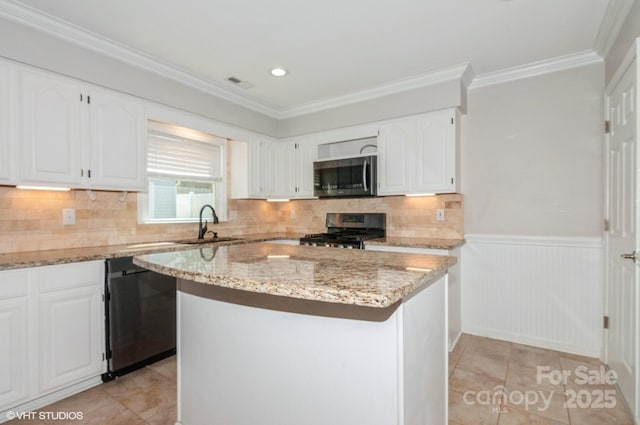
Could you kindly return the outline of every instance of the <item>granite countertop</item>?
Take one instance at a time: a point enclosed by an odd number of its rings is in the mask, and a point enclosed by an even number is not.
[[[212,240],[204,245],[186,244],[187,240],[140,243],[117,245],[47,250],[0,254],[0,270],[5,270],[61,264],[84,261],[102,260],[158,252],[169,252],[185,250],[200,246],[239,244],[273,240],[292,239],[299,239],[303,235],[287,233],[267,233],[241,236],[231,240],[216,242]]]
[[[465,241],[464,239],[452,239],[430,238],[408,237],[385,237],[365,241],[365,245],[382,245],[402,247],[417,248],[451,250],[464,245]]]
[[[416,290],[433,282],[445,274],[457,261],[456,257],[416,254],[394,253],[360,250],[330,249],[318,247],[285,245],[264,243],[206,247],[186,250],[134,256],[134,262],[140,266],[160,273],[204,284],[247,291],[301,299],[382,308],[391,306]]]

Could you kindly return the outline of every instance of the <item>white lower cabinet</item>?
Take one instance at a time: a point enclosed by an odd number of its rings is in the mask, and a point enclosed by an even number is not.
[[[27,275],[21,271],[10,271],[1,273],[0,282],[0,338],[2,342],[0,350],[0,411],[5,406],[12,406],[28,400],[29,395],[30,368],[28,362],[29,343],[28,339],[29,334],[28,308],[29,304]]]
[[[461,296],[461,249],[457,248],[450,250],[406,247],[382,245],[365,245],[365,249],[373,251],[380,251],[410,253],[430,255],[443,255],[457,257],[457,263],[448,270],[448,343],[449,351],[453,350],[462,333]]]
[[[3,342],[0,352],[0,412],[10,408],[33,409],[67,396],[65,389],[91,379],[98,381],[104,370],[104,312],[103,303],[104,261],[93,261],[0,272],[0,336]],[[46,396],[46,402],[37,403],[39,399]]]

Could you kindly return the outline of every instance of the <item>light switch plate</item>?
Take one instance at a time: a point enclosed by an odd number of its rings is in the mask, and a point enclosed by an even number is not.
[[[75,225],[76,223],[76,210],[74,209],[63,209],[62,212],[63,225]]]
[[[437,212],[436,217],[437,221],[444,221],[445,219],[445,210],[443,209],[437,209]]]

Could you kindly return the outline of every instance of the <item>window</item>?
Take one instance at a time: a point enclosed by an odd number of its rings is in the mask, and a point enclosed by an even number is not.
[[[148,155],[147,160],[148,192],[139,196],[139,221],[146,223],[191,222],[198,221],[201,207],[206,204],[212,204],[221,221],[226,219],[226,205],[225,156],[226,139],[190,129],[153,121],[148,122]]]

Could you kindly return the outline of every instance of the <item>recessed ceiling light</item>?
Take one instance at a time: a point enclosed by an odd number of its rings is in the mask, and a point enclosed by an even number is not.
[[[270,71],[272,75],[278,77],[282,77],[288,74],[288,72],[286,69],[278,67],[271,69],[271,71]]]

